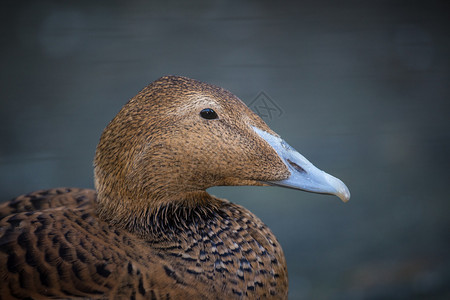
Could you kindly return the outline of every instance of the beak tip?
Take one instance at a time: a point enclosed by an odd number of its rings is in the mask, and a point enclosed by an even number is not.
[[[340,198],[344,203],[349,201],[351,196],[350,192],[347,186],[339,179],[335,177],[324,172],[323,171],[325,179],[334,190],[333,194]]]
[[[335,195],[337,196],[345,203],[349,201],[351,196],[350,193],[350,192],[346,186],[343,186],[346,188],[341,191],[340,191]]]

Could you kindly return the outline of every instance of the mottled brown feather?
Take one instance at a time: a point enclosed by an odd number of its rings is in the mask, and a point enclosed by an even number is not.
[[[97,191],[72,188],[63,188],[39,191],[21,196],[0,206],[0,299],[88,298],[104,299],[287,299],[287,271],[285,259],[280,245],[271,231],[254,215],[243,207],[209,195],[204,189],[217,185],[262,185],[260,181],[285,179],[288,174],[287,169],[273,150],[252,131],[250,126],[255,126],[274,134],[261,119],[254,114],[236,97],[223,89],[183,77],[168,76],[155,81],[130,100],[106,128],[99,143],[95,159],[95,182]],[[221,119],[209,122],[200,118],[199,111],[206,106],[214,108]]]
[[[176,238],[172,237],[156,241],[146,241],[125,230],[118,229],[95,217],[95,191],[83,189],[53,189],[24,195],[2,205],[0,209],[3,218],[0,223],[0,287],[2,299],[31,297],[37,299],[49,297],[64,298],[68,297],[158,299],[201,299],[286,298],[287,272],[284,257],[280,246],[271,232],[258,218],[242,207],[219,199],[218,209],[208,218],[199,223],[192,223],[182,234],[175,232]]]

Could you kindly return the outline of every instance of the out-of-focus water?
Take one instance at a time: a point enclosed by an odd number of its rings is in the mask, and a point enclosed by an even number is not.
[[[232,187],[211,189],[212,193],[243,205],[258,215],[274,232],[283,246],[287,259],[290,278],[290,299],[450,299],[450,221],[449,216],[450,120],[450,28],[448,18],[449,4],[444,1],[347,1],[303,1],[293,5],[267,1],[225,2],[215,1],[117,2],[79,1],[75,3],[2,1],[0,12],[0,201],[6,201],[20,194],[38,189],[62,186],[93,187],[92,159],[101,131],[125,102],[147,84],[161,76],[170,74],[183,75],[219,85],[231,91],[260,113],[271,127],[317,166],[342,179],[352,191],[352,200],[344,205],[337,198],[278,188]],[[261,99],[276,109],[270,117],[261,104]]]

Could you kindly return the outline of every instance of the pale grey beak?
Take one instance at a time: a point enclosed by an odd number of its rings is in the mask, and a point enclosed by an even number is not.
[[[269,184],[298,189],[310,192],[337,195],[342,201],[347,202],[350,198],[350,192],[344,183],[337,178],[332,176],[317,168],[298,152],[290,146],[282,139],[258,128],[253,127],[256,133],[268,143],[277,153],[288,168],[291,174],[288,178],[280,181],[268,181]]]

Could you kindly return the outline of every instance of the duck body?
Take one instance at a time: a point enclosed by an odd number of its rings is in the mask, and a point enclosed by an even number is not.
[[[222,88],[184,77],[167,76],[154,81],[126,103],[104,130],[97,147],[94,162],[95,190],[70,188],[43,190],[21,196],[0,206],[0,299],[90,298],[95,299],[287,299],[288,283],[286,261],[280,245],[271,231],[253,214],[245,208],[209,194],[206,189],[213,186],[240,185],[276,185],[320,193],[335,194],[345,201],[350,197],[348,189],[340,180],[318,169],[276,134],[238,98]]]
[[[263,298],[285,299],[287,295],[287,270],[282,249],[272,232],[253,214],[241,206],[216,198],[216,207],[210,211],[172,211],[174,217],[184,218],[182,227],[176,224],[159,224],[170,228],[147,239],[140,238],[126,230],[119,229],[96,217],[96,194],[94,190],[61,188],[36,192],[18,197],[0,207],[0,243],[1,247],[0,256],[0,290],[2,299],[21,299],[29,297],[34,299],[79,297],[121,299],[251,299]]]

